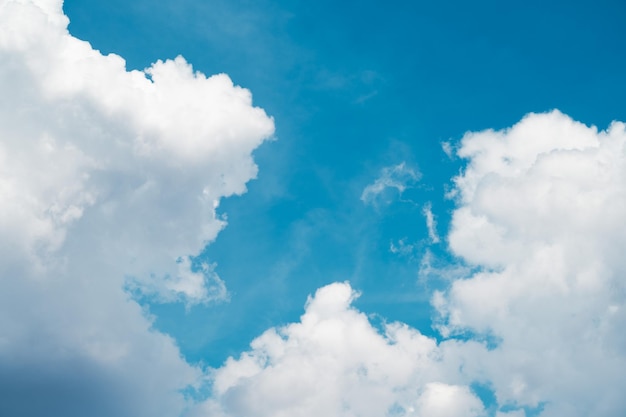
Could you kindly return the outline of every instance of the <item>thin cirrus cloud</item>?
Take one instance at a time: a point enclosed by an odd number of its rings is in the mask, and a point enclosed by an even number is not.
[[[373,206],[386,205],[402,194],[408,188],[415,185],[421,179],[421,173],[417,170],[409,166],[404,162],[399,164],[383,168],[380,173],[379,177],[372,183],[367,185],[362,192],[360,199],[364,204]]]
[[[273,120],[253,105],[248,90],[235,86],[225,74],[208,77],[195,71],[182,57],[156,63],[144,71],[126,71],[124,59],[112,54],[105,56],[69,34],[61,0],[4,0],[0,2],[0,205],[0,383],[0,415],[126,416],[179,416],[188,405],[181,391],[202,381],[202,371],[183,360],[174,339],[152,329],[152,320],[126,292],[129,288],[159,302],[179,301],[190,305],[224,299],[229,295],[212,265],[195,264],[194,258],[227,223],[216,211],[220,198],[246,192],[246,183],[258,173],[250,153],[273,134]]]
[[[508,130],[467,133],[459,145],[458,156],[468,161],[465,170],[454,180],[457,203],[448,239],[454,254],[464,259],[467,266],[458,267],[447,290],[433,293],[432,303],[437,315],[434,323],[440,334],[440,342],[400,323],[385,323],[381,332],[373,327],[365,315],[350,305],[358,295],[347,283],[334,283],[321,289],[308,301],[301,321],[269,330],[251,343],[251,349],[215,370],[213,396],[194,411],[198,416],[382,416],[475,416],[520,417],[531,415],[546,417],[620,416],[626,408],[622,388],[626,382],[626,340],[622,331],[626,323],[626,264],[621,250],[626,244],[626,133],[624,124],[615,122],[605,132],[583,125],[556,111],[529,115]],[[493,400],[482,402],[475,390],[476,385],[493,390]]]
[[[435,216],[432,210],[432,203],[428,202],[423,207],[422,213],[425,219],[429,238],[431,242],[435,244],[441,242],[437,231],[437,224]]]

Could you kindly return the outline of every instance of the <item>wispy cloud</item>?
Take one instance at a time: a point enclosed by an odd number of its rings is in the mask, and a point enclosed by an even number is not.
[[[390,242],[389,251],[394,254],[401,255],[399,256],[407,257],[411,258],[414,254],[417,248],[414,244],[407,243],[407,238],[403,238],[395,242]]]
[[[443,151],[449,159],[453,159],[455,158],[453,144],[449,141],[445,141],[441,143],[441,146]]]
[[[437,225],[435,217],[432,211],[432,205],[430,201],[423,206],[422,212],[425,218],[429,237],[431,243],[439,243],[440,239],[436,229],[437,229]]]
[[[374,182],[366,186],[363,191],[360,198],[364,204],[369,205],[389,204],[394,198],[398,198],[406,189],[415,185],[421,179],[421,174],[418,170],[408,166],[404,161],[397,165],[386,167],[381,170],[380,175]]]

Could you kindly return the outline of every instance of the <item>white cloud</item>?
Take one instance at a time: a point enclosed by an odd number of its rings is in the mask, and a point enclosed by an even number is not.
[[[467,266],[434,267],[432,256],[425,257],[422,268],[428,276],[442,272],[451,281],[447,290],[433,294],[433,304],[440,315],[436,323],[445,339],[439,343],[400,323],[383,324],[382,333],[373,328],[364,315],[349,305],[357,294],[346,284],[333,284],[319,290],[309,301],[300,322],[269,330],[253,342],[249,351],[214,371],[214,396],[194,411],[194,415],[229,416],[401,416],[525,416],[525,408],[542,417],[622,416],[626,410],[623,388],[626,383],[626,337],[622,334],[626,321],[626,261],[622,253],[626,243],[626,133],[624,123],[615,123],[606,131],[599,132],[556,111],[545,114],[531,114],[510,129],[466,134],[458,152],[468,163],[465,171],[455,179],[458,206],[454,213],[449,240],[455,255],[462,257]],[[493,389],[496,403],[489,405],[489,414],[470,388],[474,382]]]
[[[456,386],[452,386],[440,383],[428,383],[425,387],[417,403],[416,415],[432,417],[446,417],[465,416],[472,417],[484,415],[484,407],[480,400],[472,393],[468,387]]]
[[[422,283],[431,282],[436,283],[451,282],[458,279],[463,279],[470,275],[473,268],[461,262],[453,261],[436,256],[430,249],[426,249],[421,257],[418,270],[418,281]]]
[[[452,144],[448,141],[445,141],[440,143],[443,151],[449,159],[454,159],[455,155],[454,156],[455,151]]]
[[[126,71],[121,57],[103,55],[68,34],[60,0],[0,0],[0,249],[0,415],[122,416],[177,416],[189,405],[179,390],[201,381],[203,373],[183,360],[173,339],[152,329],[150,316],[122,290],[129,283],[164,301],[181,300],[191,304],[225,297],[225,287],[210,265],[194,265],[193,258],[226,224],[215,212],[221,197],[245,192],[245,183],[257,174],[250,152],[273,132],[272,120],[251,105],[250,93],[233,85],[226,75],[205,78],[182,59],[155,63],[146,73]],[[457,152],[469,165],[455,181],[457,204],[448,238],[453,252],[481,271],[463,279],[455,277],[449,288],[433,297],[442,333],[494,338],[498,346],[449,339],[439,343],[400,323],[385,324],[382,335],[350,304],[357,295],[346,283],[326,286],[310,299],[300,322],[267,331],[252,343],[251,349],[213,372],[214,396],[189,413],[217,416],[484,416],[483,405],[468,387],[476,380],[493,388],[499,405],[543,406],[542,417],[621,416],[626,409],[623,392],[626,364],[626,262],[622,252],[626,244],[626,126],[616,122],[605,132],[582,125],[557,112],[528,116],[510,129],[466,134]],[[362,201],[375,205],[389,201],[388,192],[400,194],[419,180],[419,173],[403,164],[383,169],[379,178],[363,190]],[[523,411],[501,412],[497,415],[521,416]]]
[[[425,218],[428,232],[429,238],[432,243],[439,243],[440,239],[436,229],[437,225],[435,217],[432,211],[432,204],[429,202],[423,206],[422,212]]]
[[[407,238],[403,238],[394,243],[393,240],[390,244],[389,250],[391,253],[406,257],[412,257],[414,253],[417,249],[416,245],[407,243]]]
[[[583,125],[554,110],[545,114],[531,114],[510,129],[466,134],[462,141],[458,155],[468,160],[467,169],[455,180],[459,206],[453,215],[449,242],[455,253],[483,269],[468,279],[455,281],[449,290],[434,299],[445,321],[443,331],[452,333],[470,331],[490,334],[502,341],[499,347],[485,356],[481,371],[492,383],[499,401],[531,406],[546,402],[542,416],[615,416],[625,414],[626,402],[621,392],[626,382],[626,339],[622,336],[626,318],[626,258],[622,255],[626,242],[626,134],[624,123],[613,123],[606,132]]]
[[[418,182],[421,177],[419,171],[410,167],[404,162],[397,165],[383,168],[378,178],[373,183],[366,186],[363,191],[360,198],[363,203],[368,205],[389,204],[393,198],[397,195],[401,196],[404,191]],[[394,194],[389,194],[391,192]]]
[[[200,378],[200,372],[183,361],[172,339],[151,329],[151,320],[122,289],[128,284],[162,301],[183,301],[190,305],[227,297],[224,285],[210,265],[195,265],[193,259],[226,223],[215,211],[221,197],[243,193],[257,170],[250,153],[273,133],[273,122],[262,110],[252,106],[250,92],[234,85],[225,74],[207,77],[195,71],[182,57],[157,63],[144,71],[126,71],[123,59],[113,54],[104,56],[68,33],[61,0],[2,0],[0,8],[0,268],[0,386],[12,386],[24,396],[39,381],[43,391],[56,389],[68,397],[43,396],[38,405],[46,414],[67,415],[171,416],[179,414],[186,403],[177,391]],[[21,415],[18,395],[2,394],[0,414]],[[100,411],[84,402],[70,400],[72,384],[94,404],[111,403]]]
[[[238,359],[230,358],[222,368],[216,370],[214,378],[214,397],[197,409],[194,415],[233,416],[281,416],[300,417],[321,415],[330,416],[418,416],[449,417],[484,416],[483,405],[468,387],[443,374],[439,368],[443,353],[435,341],[400,323],[386,324],[382,335],[371,325],[364,314],[351,307],[351,302],[358,296],[347,283],[335,283],[320,289],[307,303],[305,312],[300,321],[281,328],[272,328],[252,342],[250,351],[242,354]],[[448,383],[439,382],[441,378],[450,379]]]
[[[520,410],[516,410],[507,412],[496,412],[496,417],[526,417],[525,411],[521,409]]]

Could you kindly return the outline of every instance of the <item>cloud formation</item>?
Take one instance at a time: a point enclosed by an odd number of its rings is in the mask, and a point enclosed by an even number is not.
[[[460,379],[444,375],[440,365],[444,353],[435,341],[400,323],[385,324],[383,335],[372,326],[364,314],[351,307],[351,303],[359,295],[346,283],[335,283],[318,290],[314,297],[310,297],[300,322],[269,330],[252,342],[250,351],[243,353],[239,359],[229,359],[224,366],[216,371],[214,378],[214,398],[202,405],[193,415],[266,417],[273,416],[307,417],[316,415],[377,417],[384,416],[474,417],[485,415],[482,403],[468,387],[451,382]]]
[[[151,328],[151,320],[123,289],[128,287],[160,301],[182,301],[190,305],[227,297],[225,287],[211,265],[197,264],[194,258],[218,233],[226,221],[215,212],[221,198],[246,191],[246,183],[258,173],[250,153],[273,133],[273,121],[261,109],[253,107],[250,92],[234,85],[226,74],[207,77],[193,69],[182,57],[156,63],[144,71],[126,71],[124,60],[115,54],[104,55],[69,34],[61,0],[2,0],[0,6],[0,205],[0,386],[13,388],[0,393],[0,415],[24,415],[24,409],[39,407],[51,415],[171,416],[180,414],[186,403],[179,391],[200,378],[200,372],[183,361],[173,340]],[[56,393],[28,405],[18,403],[35,383]],[[100,411],[88,404],[110,404]],[[91,401],[74,401],[78,393]],[[42,415],[35,409],[29,414]]]
[[[308,302],[300,322],[269,330],[253,342],[250,350],[215,371],[213,397],[195,412],[199,415],[226,416],[312,416],[475,416],[520,417],[531,415],[546,417],[621,416],[626,410],[622,387],[626,384],[626,339],[622,333],[626,322],[626,263],[622,253],[626,243],[626,131],[624,123],[614,122],[605,132],[581,124],[557,111],[541,114],[531,114],[509,129],[465,134],[458,148],[458,156],[468,161],[465,170],[454,180],[457,203],[448,237],[453,254],[462,257],[466,265],[443,267],[442,271],[453,271],[447,289],[434,294],[432,302],[438,317],[434,323],[442,336],[439,342],[401,323],[386,323],[379,331],[351,303],[357,295],[345,282],[320,289]],[[475,387],[492,390],[494,399],[482,404]]]
[[[437,231],[437,223],[434,215],[432,211],[432,203],[428,202],[423,206],[422,213],[424,216],[430,241],[435,244],[441,242]]]
[[[190,305],[225,298],[227,290],[211,264],[198,264],[195,256],[226,224],[216,211],[220,198],[245,192],[246,183],[257,175],[251,152],[273,133],[273,121],[252,105],[250,93],[223,75],[208,77],[196,72],[183,58],[158,62],[144,71],[127,71],[122,57],[102,54],[69,35],[60,0],[0,0],[0,247],[0,415],[122,416],[145,417],[188,415],[233,416],[476,416],[521,417],[532,407],[543,417],[622,416],[626,410],[622,387],[626,384],[626,301],[624,249],[626,242],[626,128],[615,122],[604,132],[577,122],[558,112],[529,115],[508,130],[467,133],[456,150],[468,165],[454,181],[457,204],[448,238],[452,252],[472,268],[435,268],[425,256],[428,275],[451,270],[449,287],[433,296],[441,342],[400,323],[385,323],[380,331],[350,304],[359,295],[345,282],[324,287],[309,299],[300,322],[269,330],[253,342],[250,349],[212,372],[213,396],[194,408],[180,391],[203,380],[203,373],[183,360],[174,340],[152,329],[150,316],[125,292],[125,287],[162,301],[182,301]],[[384,204],[419,180],[420,174],[403,163],[383,169],[379,178],[365,188],[361,197],[365,204]],[[494,391],[496,404],[487,410],[474,389],[476,383]]]
[[[419,181],[421,177],[421,173],[403,162],[397,165],[386,167],[382,169],[380,175],[373,183],[366,186],[363,191],[360,198],[364,204],[369,205],[389,204],[393,198],[397,195],[401,196],[404,191]]]
[[[453,215],[449,241],[454,252],[470,263],[483,268],[468,279],[455,281],[446,293],[435,296],[435,303],[443,319],[441,330],[445,335],[469,331],[491,335],[501,342],[498,347],[476,363],[492,384],[499,402],[534,406],[545,403],[542,416],[618,416],[626,412],[626,402],[620,392],[626,381],[626,341],[622,330],[626,324],[626,259],[623,255],[626,239],[626,133],[624,123],[615,122],[604,132],[577,122],[557,111],[544,114],[530,114],[510,129],[466,134],[461,143],[459,156],[468,160],[467,168],[455,181],[460,205]]]

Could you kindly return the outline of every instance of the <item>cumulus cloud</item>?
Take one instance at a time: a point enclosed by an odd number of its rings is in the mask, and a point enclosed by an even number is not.
[[[194,415],[267,417],[274,416],[306,417],[319,415],[332,416],[418,416],[441,417],[475,417],[484,415],[484,407],[475,394],[457,378],[445,375],[440,366],[444,352],[434,340],[400,323],[387,323],[382,334],[372,326],[365,315],[352,307],[351,303],[359,295],[346,283],[335,283],[322,288],[308,300],[305,312],[300,321],[280,328],[272,328],[252,342],[250,351],[244,353],[237,359],[231,358],[214,374],[214,396],[195,411]]]
[[[616,417],[625,413],[626,357],[626,257],[626,126],[616,121],[605,132],[579,123],[558,112],[529,115],[508,130],[467,133],[455,149],[468,165],[454,181],[455,208],[448,237],[451,250],[472,269],[449,269],[427,261],[429,275],[454,270],[448,288],[432,296],[442,342],[400,323],[385,323],[379,331],[351,304],[358,295],[346,282],[324,287],[309,299],[301,321],[269,330],[252,342],[250,349],[212,372],[212,397],[192,408],[181,391],[202,381],[202,372],[184,361],[173,339],[152,329],[150,315],[128,296],[127,288],[162,301],[182,301],[190,305],[227,297],[227,292],[213,265],[198,263],[194,256],[224,228],[225,220],[216,211],[221,197],[243,193],[257,170],[250,153],[274,132],[272,120],[252,103],[249,91],[235,86],[225,74],[209,77],[195,71],[183,58],[158,62],[144,71],[127,71],[122,57],[101,54],[68,33],[61,0],[0,0],[0,247],[0,415],[124,416],[177,416],[189,408],[189,415],[234,416],[479,416],[490,414],[471,387],[477,382],[493,390],[496,402],[490,415],[524,417],[524,408],[535,408],[542,417]],[[364,204],[383,204],[419,181],[419,173],[404,163],[383,169],[379,178],[362,191]]]
[[[194,258],[227,222],[216,211],[221,198],[245,192],[247,182],[258,173],[250,153],[273,133],[273,121],[261,109],[253,107],[250,92],[234,85],[226,74],[208,77],[194,70],[182,57],[156,63],[144,71],[126,71],[124,60],[115,54],[104,55],[69,34],[61,0],[1,0],[0,5],[0,255],[0,385],[13,390],[1,390],[0,415],[28,415],[22,411],[36,406],[19,403],[36,383],[42,391],[39,407],[51,415],[177,416],[186,404],[179,391],[199,378],[200,372],[183,361],[173,340],[151,328],[151,320],[123,289],[128,287],[161,301],[181,301],[191,305],[227,297],[225,286],[211,265],[199,264]],[[72,386],[81,388],[74,391],[93,401],[75,401]],[[87,404],[110,404],[99,411]],[[44,394],[47,389],[60,395]]]
[[[360,198],[364,204],[369,205],[389,204],[396,195],[401,196],[406,189],[412,186],[420,180],[421,176],[420,172],[403,162],[397,165],[386,167],[382,169],[380,175],[373,183],[366,186],[363,191]]]
[[[626,339],[623,334],[626,317],[626,258],[622,255],[626,242],[626,133],[624,123],[615,122],[605,131],[579,123],[557,111],[544,114],[530,114],[509,130],[468,133],[462,140],[457,154],[468,161],[465,171],[455,179],[459,207],[454,211],[449,239],[453,252],[481,269],[469,278],[455,281],[447,291],[436,295],[435,304],[443,319],[441,330],[446,334],[473,332],[492,335],[502,342],[481,362],[482,372],[492,383],[499,402],[520,404],[532,407],[545,403],[541,416],[618,416],[626,412],[626,402],[620,392],[626,381]]]
[[[213,396],[194,411],[197,415],[228,416],[382,416],[465,416],[618,417],[626,411],[623,387],[626,383],[626,339],[622,333],[626,322],[625,259],[622,252],[626,244],[626,125],[615,122],[604,132],[577,122],[557,111],[544,114],[530,114],[509,130],[466,133],[458,148],[459,156],[467,161],[466,169],[454,180],[457,203],[448,237],[453,254],[462,258],[462,265],[434,266],[430,256],[422,267],[430,276],[444,271],[448,289],[434,293],[432,301],[437,315],[435,323],[442,339],[438,342],[401,323],[385,323],[380,330],[371,325],[366,316],[350,305],[357,295],[346,282],[323,287],[309,300],[300,322],[269,330],[252,343],[250,350],[215,370]],[[484,405],[473,388],[479,386],[493,391],[493,399]]]

